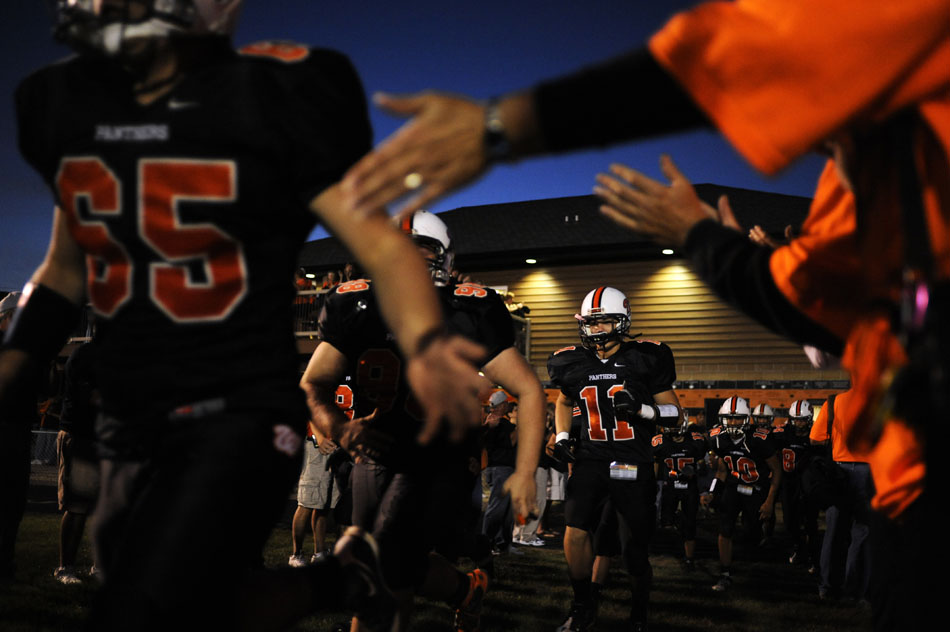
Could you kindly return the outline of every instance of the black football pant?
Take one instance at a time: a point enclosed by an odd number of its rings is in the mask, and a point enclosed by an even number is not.
[[[135,630],[230,629],[239,615],[241,593],[253,568],[260,565],[262,550],[275,523],[282,514],[301,469],[301,450],[293,457],[275,449],[273,415],[224,413],[185,422],[168,423],[152,432],[145,446],[140,435],[135,447],[141,457],[134,460],[107,459],[102,462],[102,488],[93,523],[97,565],[105,573],[105,583],[97,595],[88,626],[90,630]]]

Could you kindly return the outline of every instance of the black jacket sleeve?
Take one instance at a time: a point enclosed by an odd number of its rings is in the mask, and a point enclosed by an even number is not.
[[[806,316],[785,298],[774,283],[769,266],[771,249],[753,243],[743,234],[709,219],[697,223],[688,234],[684,249],[698,275],[722,298],[777,334],[801,344],[809,344],[840,357],[843,350],[842,340]]]
[[[555,152],[608,144],[710,126],[708,119],[676,81],[657,63],[644,47],[570,75],[540,84],[534,90],[534,102],[546,150]]]

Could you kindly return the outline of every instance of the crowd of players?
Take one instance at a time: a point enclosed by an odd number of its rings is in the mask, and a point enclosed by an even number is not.
[[[450,564],[464,550],[441,533],[407,533],[400,513],[422,499],[465,487],[465,440],[488,385],[478,368],[519,398],[524,435],[507,489],[522,516],[533,510],[543,402],[536,377],[497,326],[493,295],[473,285],[433,285],[417,249],[390,224],[384,206],[411,193],[402,217],[505,160],[714,126],[759,170],[772,174],[809,150],[829,156],[801,235],[773,251],[757,247],[721,221],[729,203],[707,208],[669,157],[661,158],[664,183],[619,164],[595,179],[605,214],[619,224],[684,251],[702,278],[724,298],[780,334],[840,356],[854,384],[845,412],[847,447],[865,454],[874,473],[875,505],[887,519],[886,574],[891,580],[875,599],[874,622],[882,630],[931,624],[929,585],[916,563],[940,536],[923,477],[934,446],[926,429],[947,410],[948,200],[948,37],[945,0],[858,7],[853,0],[757,0],[705,4],[675,16],[646,45],[597,66],[486,102],[434,93],[376,101],[412,121],[374,150],[362,87],[348,59],[336,52],[284,42],[230,45],[241,0],[59,0],[55,33],[80,54],[31,74],[17,88],[19,149],[49,186],[56,204],[48,253],[24,290],[0,351],[1,456],[4,554],[18,527],[25,487],[22,462],[28,435],[15,411],[41,368],[61,347],[86,299],[102,319],[98,362],[102,408],[96,430],[101,479],[95,533],[97,565],[104,577],[87,625],[91,629],[165,629],[173,627],[280,629],[309,612],[345,606],[370,630],[403,625],[413,592],[455,603],[463,626],[473,625],[486,580]],[[548,371],[558,386],[556,454],[574,465],[566,503],[565,551],[575,596],[567,627],[582,630],[593,618],[594,531],[604,499],[614,503],[622,554],[632,582],[631,627],[644,629],[652,571],[647,553],[655,482],[651,425],[679,426],[672,357],[665,345],[625,339],[623,311],[600,304],[606,288],[597,288],[580,311],[582,345],[554,353]],[[332,555],[301,568],[251,569],[299,471],[307,402],[315,426],[362,458],[362,526],[346,530]],[[318,219],[338,236],[372,280],[337,291],[302,395],[296,383],[290,280],[302,240]],[[740,509],[771,516],[782,476],[768,431],[735,429],[735,421],[709,434],[718,462],[709,503],[721,502],[720,589],[729,589],[729,516]],[[347,422],[332,399],[339,377],[348,373],[388,392]],[[439,481],[423,480],[410,456],[441,445],[452,457]],[[213,539],[203,535],[225,507],[246,509]],[[363,336],[379,336],[393,348],[367,358]],[[568,425],[578,411],[582,434],[572,446]],[[623,456],[609,461],[602,449],[613,442]],[[854,482],[870,480],[863,468],[849,468]],[[436,247],[424,255],[431,265],[443,255]]]

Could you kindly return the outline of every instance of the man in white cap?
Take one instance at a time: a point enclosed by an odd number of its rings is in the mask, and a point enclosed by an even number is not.
[[[517,429],[508,417],[512,406],[505,391],[500,390],[493,393],[489,399],[490,411],[484,423],[484,446],[487,456],[486,468],[483,473],[487,485],[490,489],[490,495],[483,519],[483,532],[492,542],[493,550],[503,553],[510,552],[513,538],[514,517],[510,497],[504,490],[505,483],[514,471],[517,439]]]

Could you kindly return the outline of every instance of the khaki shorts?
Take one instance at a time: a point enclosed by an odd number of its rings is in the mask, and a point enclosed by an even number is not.
[[[318,448],[314,446],[312,441],[306,440],[304,444],[304,464],[298,484],[297,495],[298,505],[311,509],[329,510],[336,507],[340,499],[341,491],[336,483],[332,472],[327,469],[326,465],[329,457],[321,453]]]
[[[77,437],[66,431],[58,432],[56,444],[58,461],[58,502],[59,510],[79,514],[89,514],[94,509],[99,492],[100,479],[99,464],[95,449],[95,441],[90,438]]]

